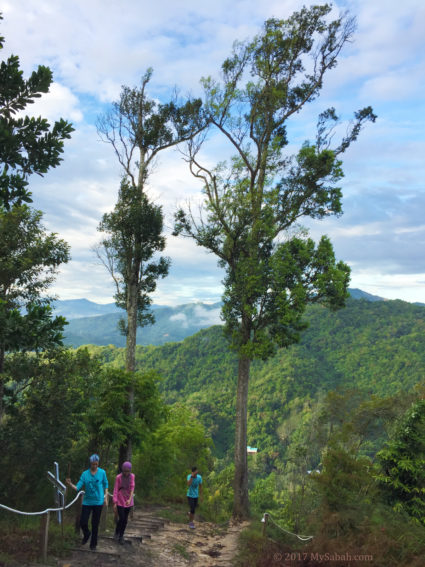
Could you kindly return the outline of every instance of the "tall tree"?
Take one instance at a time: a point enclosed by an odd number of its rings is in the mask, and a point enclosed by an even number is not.
[[[247,456],[247,405],[250,364],[254,358],[268,358],[277,347],[287,346],[299,339],[300,333],[306,326],[302,316],[308,303],[320,301],[332,309],[342,307],[347,294],[349,267],[336,261],[330,240],[323,236],[317,246],[297,224],[304,216],[316,219],[341,214],[341,190],[337,185],[343,176],[339,157],[357,137],[365,120],[376,120],[370,107],[360,110],[338,147],[331,148],[332,130],[339,119],[332,107],[319,116],[316,142],[304,144],[295,157],[285,154],[288,143],[286,128],[288,120],[319,95],[326,72],[335,67],[340,50],[351,37],[355,27],[353,19],[345,15],[329,22],[330,5],[305,7],[286,20],[270,19],[265,22],[262,32],[251,41],[235,43],[232,54],[222,65],[223,85],[211,78],[203,79],[205,94],[204,110],[211,125],[222,133],[235,152],[230,163],[222,163],[213,169],[201,164],[199,153],[204,140],[199,138],[189,142],[187,157],[192,174],[202,181],[205,198],[201,218],[196,218],[190,209],[176,212],[175,233],[190,237],[216,255],[225,271],[222,317],[232,346],[239,354],[235,442],[234,517],[244,518],[249,514]]]
[[[0,418],[3,410],[2,402],[4,381],[3,368],[5,351],[41,349],[60,343],[62,330],[65,323],[63,318],[53,318],[47,298],[41,298],[53,280],[57,266],[69,259],[69,247],[54,234],[47,234],[41,223],[42,212],[30,209],[26,204],[32,201],[28,188],[30,176],[35,173],[42,175],[60,163],[64,140],[69,138],[73,129],[71,124],[61,118],[51,127],[46,119],[22,116],[22,112],[44,93],[48,92],[52,79],[50,68],[40,66],[25,80],[19,66],[19,58],[13,55],[0,63]],[[0,37],[0,50],[4,39]]]
[[[162,234],[163,218],[161,207],[155,205],[150,201],[146,191],[147,182],[159,152],[187,140],[202,128],[199,100],[189,100],[181,105],[176,98],[163,105],[149,98],[146,91],[153,71],[149,68],[142,78],[140,87],[134,88],[123,86],[119,101],[113,103],[111,111],[98,119],[97,129],[102,140],[112,145],[123,173],[118,202],[113,213],[104,216],[99,228],[109,235],[97,249],[97,253],[112,276],[117,287],[115,298],[118,305],[126,309],[127,320],[122,327],[126,335],[126,371],[135,371],[135,354],[137,326],[155,322],[153,314],[149,312],[150,299],[149,294],[155,290],[157,278],[167,276],[169,260],[161,257],[156,263],[150,259],[165,248],[165,239]],[[131,457],[131,437],[121,447],[121,459]],[[129,412],[134,413],[134,391],[130,385],[129,394]]]

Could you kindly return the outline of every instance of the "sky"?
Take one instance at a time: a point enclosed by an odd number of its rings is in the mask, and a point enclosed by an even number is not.
[[[26,77],[39,65],[49,65],[55,78],[49,92],[26,112],[56,120],[62,117],[72,122],[76,132],[65,144],[62,164],[41,178],[31,178],[34,206],[44,212],[43,225],[70,243],[72,260],[63,266],[51,291],[61,299],[85,298],[102,304],[113,301],[114,288],[109,276],[91,251],[102,235],[96,230],[103,214],[113,210],[122,173],[110,146],[100,141],[94,123],[119,96],[122,85],[136,87],[148,67],[154,67],[148,95],[164,102],[175,86],[184,94],[201,95],[200,78],[209,75],[218,78],[221,64],[230,53],[234,41],[253,38],[268,17],[285,18],[303,6],[315,3],[304,0],[210,0],[202,3],[197,0],[112,0],[5,0],[0,7],[4,17],[0,29],[7,42],[0,56],[3,60],[12,53],[18,55]],[[425,3],[421,0],[339,0],[333,3],[335,13],[347,10],[358,20],[353,41],[345,47],[336,68],[328,73],[320,98],[295,117],[289,129],[294,150],[307,139],[313,140],[317,114],[333,105],[345,121],[350,119],[354,111],[370,104],[378,116],[376,123],[367,125],[354,145],[344,154],[343,216],[304,224],[315,239],[326,233],[333,242],[337,258],[347,262],[353,271],[350,286],[386,298],[425,303],[425,38]],[[202,188],[177,150],[164,151],[149,181],[150,196],[164,209],[167,234],[166,254],[172,261],[169,277],[159,281],[153,300],[156,304],[175,305],[197,301],[211,303],[221,300],[223,272],[214,257],[187,239],[171,236],[173,212],[183,203],[199,200]],[[213,134],[204,149],[211,164],[223,157],[222,141]]]

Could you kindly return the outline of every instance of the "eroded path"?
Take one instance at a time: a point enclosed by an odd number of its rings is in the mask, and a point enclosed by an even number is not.
[[[138,509],[129,521],[126,533],[126,542],[124,546],[120,546],[113,540],[112,535],[107,532],[99,538],[97,552],[91,552],[87,546],[80,546],[76,548],[70,558],[58,561],[57,565],[61,567],[106,567],[110,565],[125,565],[131,567],[185,567],[189,565],[199,567],[231,567],[237,551],[239,533],[246,526],[242,524],[226,526],[219,526],[206,522],[197,522],[195,530],[190,529],[187,525],[163,520],[142,509]]]

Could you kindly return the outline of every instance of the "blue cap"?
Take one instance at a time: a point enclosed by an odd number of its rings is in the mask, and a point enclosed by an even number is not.
[[[98,455],[96,454],[92,454],[89,459],[90,463],[95,462],[99,462],[99,460],[100,460]]]

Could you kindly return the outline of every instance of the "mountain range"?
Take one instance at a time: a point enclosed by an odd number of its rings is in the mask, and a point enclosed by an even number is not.
[[[71,300],[57,300],[53,303],[54,313],[65,317],[68,322],[64,334],[64,342],[66,346],[78,347],[86,344],[103,345],[125,346],[125,337],[118,331],[118,322],[126,313],[113,303],[100,304],[84,299],[73,299]],[[221,303],[209,304],[199,302],[186,304],[173,307],[169,306],[153,305],[152,310],[155,316],[156,324],[138,329],[137,345],[160,345],[170,342],[180,341],[202,329],[222,323],[220,316]],[[358,289],[349,289],[352,299],[362,299],[372,302],[385,300],[381,297],[373,295]]]

